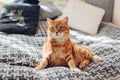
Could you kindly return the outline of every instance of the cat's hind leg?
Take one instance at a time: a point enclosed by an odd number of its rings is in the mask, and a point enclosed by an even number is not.
[[[94,62],[97,62],[103,60],[101,57],[94,55],[90,49],[85,47],[83,47],[84,52],[83,50],[85,58]]]

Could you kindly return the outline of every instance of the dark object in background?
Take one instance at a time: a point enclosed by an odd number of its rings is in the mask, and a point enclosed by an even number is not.
[[[37,0],[15,0],[15,3],[25,3],[34,4],[38,4],[40,2]]]
[[[62,14],[62,12],[56,7],[55,7],[53,3],[49,2],[41,2],[37,0],[15,0],[15,3],[20,3],[24,4],[22,3],[33,4],[38,4],[39,2],[40,10],[40,15],[39,20],[46,20],[46,18],[56,19],[56,18]]]
[[[3,6],[5,7],[1,10],[3,10],[2,13],[0,21],[0,31],[7,33],[22,34],[30,34],[32,35],[36,33],[38,24],[39,17],[39,13],[40,7],[38,5],[34,5],[30,4],[32,5],[26,4],[17,4],[15,3],[13,4]]]

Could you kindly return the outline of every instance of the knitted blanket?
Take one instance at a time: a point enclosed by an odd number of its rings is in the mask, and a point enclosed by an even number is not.
[[[109,25],[101,25],[104,27],[101,27],[97,35],[89,35],[79,31],[71,29],[70,35],[73,41],[74,41],[79,45],[83,45],[88,47],[92,50],[94,54],[102,57],[103,59],[103,61],[97,62],[93,62],[81,70],[84,72],[81,72],[76,72],[72,71],[67,67],[49,67],[45,69],[38,71],[33,68],[35,64],[41,61],[41,57],[40,55],[42,46],[45,40],[47,34],[46,33],[47,26],[46,21],[42,21],[39,23],[40,27],[38,27],[38,31],[36,35],[32,36],[15,34],[6,34],[1,32],[0,35],[0,80],[119,80],[120,76],[120,29]],[[89,74],[83,74],[86,72]]]

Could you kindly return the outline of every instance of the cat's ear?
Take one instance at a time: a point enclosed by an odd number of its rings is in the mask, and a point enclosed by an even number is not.
[[[66,16],[63,20],[64,23],[68,23],[68,17]]]
[[[47,22],[48,24],[52,23],[52,20],[49,18],[47,18]]]

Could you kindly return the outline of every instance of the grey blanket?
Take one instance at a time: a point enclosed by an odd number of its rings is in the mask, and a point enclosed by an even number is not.
[[[41,57],[40,55],[42,46],[44,41],[46,37],[46,33],[47,25],[45,21],[43,21],[39,23],[40,26],[36,35],[32,36],[22,35],[14,34],[10,34],[0,33],[0,80],[119,80],[120,76],[120,33],[120,29],[118,28],[112,27],[114,26],[102,25],[105,27],[100,28],[100,29],[97,35],[91,35],[85,34],[79,31],[71,29],[71,38],[79,45],[83,45],[88,47],[91,48],[94,54],[102,57],[103,59],[103,61],[99,62],[93,62],[81,70],[84,71],[81,73],[75,72],[66,67],[49,67],[45,69],[38,71],[33,68],[35,64],[41,61]],[[89,74],[84,74],[84,72],[86,72]]]

